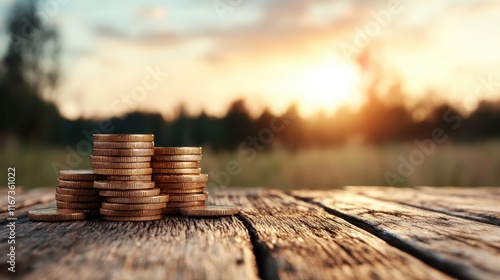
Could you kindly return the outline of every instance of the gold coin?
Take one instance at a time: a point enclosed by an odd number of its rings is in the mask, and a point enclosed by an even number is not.
[[[190,162],[199,161],[203,160],[201,155],[153,155],[152,158],[153,161],[163,161],[182,162]]]
[[[111,221],[148,221],[159,220],[163,217],[161,215],[147,216],[128,217],[112,216],[104,216],[104,214],[101,218],[102,220]]]
[[[102,208],[100,209],[100,213],[101,215],[110,216],[121,216],[125,217],[144,216],[161,215],[162,213],[162,209],[146,210],[125,211],[111,210]]]
[[[93,143],[95,149],[149,149],[154,148],[154,142],[100,142],[98,141]]]
[[[90,196],[99,195],[99,191],[95,189],[77,189],[65,188],[57,187],[56,189],[56,193],[58,194],[75,195],[86,196]]]
[[[170,195],[169,200],[171,202],[179,202],[198,201],[205,201],[208,197],[208,193],[206,192],[202,193],[189,194],[179,195]]]
[[[199,193],[203,193],[205,189],[204,188],[188,189],[164,189],[160,188],[160,193],[163,194],[186,194]]]
[[[152,181],[152,175],[108,175],[110,176],[105,176],[106,180],[115,181]]]
[[[151,165],[153,168],[198,168],[200,167],[200,163],[199,161],[187,162],[181,162],[163,161],[153,161],[152,160]]]
[[[160,174],[176,174],[174,175],[181,174],[200,174],[201,172],[201,168],[153,168],[153,173]]]
[[[206,184],[206,182],[188,182],[184,183],[180,182],[156,182],[155,185],[160,188],[163,189],[194,189],[205,188]]]
[[[129,211],[146,210],[163,209],[166,207],[166,203],[162,203],[140,204],[132,204],[114,203],[102,202],[102,206],[101,207],[105,209],[121,211]]]
[[[150,162],[152,157],[148,156],[126,156],[128,157],[122,156],[102,156],[90,155],[90,161],[93,162],[114,162],[118,163],[133,162]]]
[[[98,189],[109,190],[134,190],[151,189],[155,187],[155,183],[152,181],[113,181],[107,180],[109,181],[95,181],[94,184],[94,188]]]
[[[145,175],[152,174],[152,168],[147,168],[127,169],[113,169],[110,168],[106,169],[94,169],[95,174],[110,175]]]
[[[198,155],[202,154],[202,147],[154,147],[155,155]]]
[[[188,207],[201,206],[205,206],[207,202],[203,201],[189,201],[187,202],[168,202],[167,204],[167,208],[179,208]]]
[[[206,206],[205,208],[201,208],[193,209],[195,208],[186,209],[182,209],[182,208],[179,210],[182,215],[204,217],[221,216],[225,216],[234,215],[238,213],[239,213],[239,209],[237,207],[231,206]]]
[[[155,195],[157,196],[141,197],[106,197],[106,202],[115,203],[122,203],[126,204],[128,203],[133,204],[150,203],[148,204],[155,203],[161,203],[168,202],[169,198],[169,195]]]
[[[144,168],[150,168],[152,163],[148,162],[136,162],[126,163],[106,162],[91,162],[91,167],[95,169],[123,169]]]
[[[56,204],[57,208],[74,209],[95,209],[100,207],[102,203],[98,202],[72,202],[56,201]]]
[[[56,201],[69,202],[78,202],[82,203],[89,202],[99,202],[103,201],[103,198],[98,195],[96,196],[88,196],[70,195],[60,194],[56,193],[55,196]]]
[[[151,188],[153,189],[139,190],[127,190],[123,191],[115,190],[102,190],[98,193],[102,196],[109,197],[107,196],[114,197],[140,197],[151,196],[155,196],[160,194],[160,189],[158,188]]]
[[[48,221],[46,222],[65,221],[85,220],[92,217],[91,213],[87,211],[70,209],[58,209],[54,207],[49,208],[29,210],[28,215],[29,219],[33,221]]]
[[[72,181],[62,180],[58,179],[58,187],[68,188],[75,189],[89,189],[93,188],[93,181]]]
[[[92,155],[99,156],[122,156],[126,157],[135,156],[150,156],[154,154],[154,150],[152,149],[93,149],[93,151]]]
[[[154,142],[154,135],[152,134],[94,134],[93,137],[93,141],[96,142]]]
[[[181,183],[190,182],[207,182],[208,178],[208,174],[201,174],[199,175],[153,175],[153,180],[156,182],[172,182],[170,183],[177,182],[183,182]]]
[[[96,174],[95,175],[91,169],[86,169],[84,170],[62,170],[58,172],[58,179],[73,181],[90,181],[99,180],[103,176]]]

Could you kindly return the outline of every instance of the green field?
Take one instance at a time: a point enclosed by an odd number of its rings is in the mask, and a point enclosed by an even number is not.
[[[311,149],[292,152],[274,147],[272,152],[259,152],[250,161],[247,155],[241,155],[236,152],[230,153],[215,153],[205,148],[202,170],[210,175],[209,186],[260,186],[286,189],[293,188],[323,188],[350,185],[389,185],[384,176],[388,171],[401,176],[395,185],[402,186],[427,185],[492,186],[500,186],[500,141],[468,144],[444,144],[437,146],[434,152],[417,159],[413,173],[402,176],[397,170],[401,164],[400,155],[407,160],[412,152],[419,149],[411,143],[379,146],[356,144],[326,149]],[[7,177],[7,167],[16,167],[17,184],[30,188],[56,185],[57,175],[52,166],[57,162],[72,169],[90,168],[88,154],[79,155],[80,159],[71,156],[67,162],[68,153],[65,148],[24,145],[23,146],[5,147],[1,149],[2,158],[1,167],[3,171],[2,179]]]

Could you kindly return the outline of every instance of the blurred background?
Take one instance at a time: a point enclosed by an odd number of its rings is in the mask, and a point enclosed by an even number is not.
[[[55,186],[59,169],[90,168],[91,133],[154,133],[156,146],[204,146],[203,172],[210,175],[210,186],[262,186],[282,188],[322,188],[349,185],[392,185],[396,186],[435,185],[500,185],[500,5],[498,1],[372,0],[302,1],[218,0],[190,1],[0,0],[0,103],[1,109],[0,144],[2,179],[8,167],[16,167],[17,183],[26,187]]]

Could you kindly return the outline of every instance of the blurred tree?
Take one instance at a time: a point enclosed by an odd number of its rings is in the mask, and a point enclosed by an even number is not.
[[[56,30],[47,24],[42,22],[37,10],[37,5],[41,2],[30,0],[21,0],[14,3],[7,25],[7,29],[10,39],[7,50],[2,62],[0,77],[0,108],[3,120],[0,127],[0,133],[5,136],[9,135],[34,140],[55,141],[55,131],[62,120],[55,106],[46,101],[54,100],[54,90],[58,79],[59,67],[57,60],[60,50],[58,36]]]
[[[231,147],[237,147],[241,142],[246,141],[251,134],[253,126],[252,120],[249,114],[244,101],[242,100],[237,100],[232,103],[229,109],[227,114],[222,120],[223,127],[225,131],[225,145]]]

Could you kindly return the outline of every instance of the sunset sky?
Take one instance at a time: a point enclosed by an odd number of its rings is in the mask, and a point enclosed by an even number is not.
[[[107,117],[135,110],[159,112],[167,118],[174,116],[180,103],[184,104],[189,112],[195,114],[203,110],[212,115],[223,115],[229,104],[236,98],[244,98],[255,115],[265,107],[279,113],[295,101],[302,115],[307,116],[322,110],[330,114],[343,105],[355,107],[362,102],[368,82],[375,74],[383,78],[383,87],[400,81],[406,95],[405,102],[411,106],[423,100],[434,102],[447,101],[461,108],[472,109],[475,105],[464,101],[487,80],[500,81],[500,1],[470,1],[464,0],[376,1],[372,0],[342,1],[274,1],[246,0],[163,1],[143,1],[47,0],[41,6],[41,12],[47,14],[60,33],[62,49],[62,76],[55,100],[64,116],[71,118],[86,117]],[[0,1],[0,54],[4,53],[7,45],[6,22],[13,1]],[[498,99],[500,90],[483,90],[486,99]],[[154,78],[154,71],[161,73]]]

